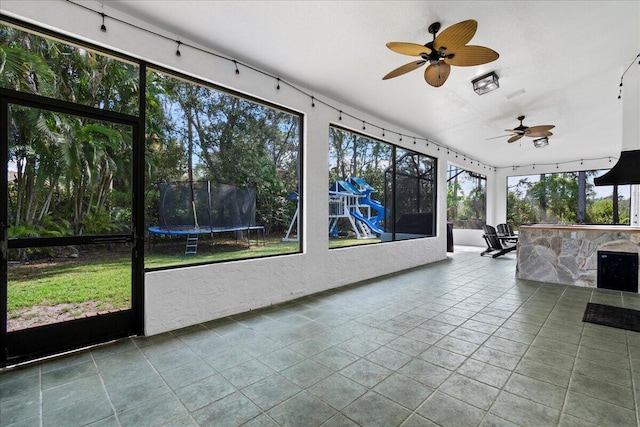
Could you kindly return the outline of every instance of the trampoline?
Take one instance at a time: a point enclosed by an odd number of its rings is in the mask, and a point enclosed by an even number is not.
[[[256,188],[246,187],[238,187],[227,184],[213,184],[207,181],[159,183],[160,196],[159,201],[159,224],[148,227],[149,235],[168,236],[182,236],[187,238],[187,247],[185,253],[196,254],[198,236],[205,234],[212,236],[217,233],[236,232],[243,234],[246,232],[247,242],[250,247],[250,233],[255,232],[262,235],[263,245],[265,241],[265,226],[255,224]]]

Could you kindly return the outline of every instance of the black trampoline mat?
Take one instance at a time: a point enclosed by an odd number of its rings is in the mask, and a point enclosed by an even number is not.
[[[616,328],[640,332],[640,311],[636,310],[613,306],[591,303],[587,303],[586,309],[583,318],[583,322],[593,323]]]

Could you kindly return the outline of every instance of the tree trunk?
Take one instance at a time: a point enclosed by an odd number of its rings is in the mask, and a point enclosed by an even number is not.
[[[618,185],[614,183],[613,188],[612,200],[613,206],[613,218],[612,220],[613,224],[619,224],[620,221],[619,216],[619,204],[618,189]]]
[[[583,224],[586,220],[586,171],[578,171],[578,200],[577,219],[577,223]]]

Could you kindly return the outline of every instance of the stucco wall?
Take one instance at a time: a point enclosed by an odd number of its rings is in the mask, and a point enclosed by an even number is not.
[[[434,262],[446,258],[446,168],[448,157],[445,150],[439,150],[432,144],[414,144],[410,137],[400,141],[396,134],[414,135],[409,131],[316,93],[316,100],[323,100],[360,119],[345,117],[340,122],[337,112],[319,102],[312,109],[310,97],[283,84],[278,91],[273,78],[244,68],[238,76],[231,62],[200,52],[184,48],[180,58],[175,55],[175,43],[132,28],[110,19],[108,33],[101,33],[99,15],[61,0],[42,1],[4,0],[0,4],[2,13],[173,69],[201,78],[300,112],[304,114],[303,205],[303,253],[299,254],[151,272],[145,274],[145,333],[151,335],[292,299],[305,295]],[[387,129],[387,138],[375,133],[371,136],[438,158],[438,176],[437,237],[332,250],[328,250],[328,196],[328,137],[330,124],[335,123],[361,132],[361,119]],[[96,2],[82,2],[87,6],[123,20],[165,34],[169,32],[131,18]],[[494,173],[486,169],[480,172],[488,176],[490,183]],[[183,42],[193,45],[198,44],[181,38]]]

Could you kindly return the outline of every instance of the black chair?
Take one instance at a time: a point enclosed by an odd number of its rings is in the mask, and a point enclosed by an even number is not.
[[[518,236],[514,233],[513,229],[510,224],[507,223],[497,224],[497,230],[498,238],[507,243],[518,243]]]
[[[483,237],[487,245],[487,249],[480,254],[482,256],[489,254],[493,259],[517,249],[517,244],[510,245],[504,244],[510,240],[508,236],[499,236],[495,228],[492,226],[485,224],[483,227],[484,233]]]

